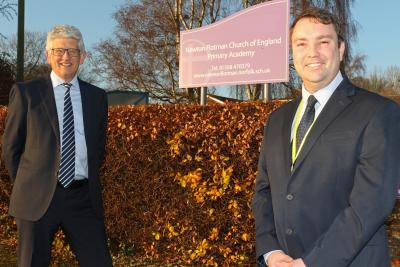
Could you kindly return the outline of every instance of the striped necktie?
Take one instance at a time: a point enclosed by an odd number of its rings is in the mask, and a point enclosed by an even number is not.
[[[64,83],[62,84],[66,89],[64,96],[64,102],[63,125],[62,139],[61,150],[61,160],[59,172],[59,180],[63,187],[68,187],[70,183],[74,180],[75,176],[75,144],[74,121],[72,103],[70,94],[70,90],[72,85],[71,83]]]

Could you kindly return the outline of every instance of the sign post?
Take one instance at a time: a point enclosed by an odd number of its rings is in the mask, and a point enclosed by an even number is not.
[[[206,105],[207,103],[207,87],[201,87],[200,100],[200,105]]]
[[[269,84],[267,83],[264,84],[263,93],[263,98],[264,102],[268,102],[270,99],[269,88]]]

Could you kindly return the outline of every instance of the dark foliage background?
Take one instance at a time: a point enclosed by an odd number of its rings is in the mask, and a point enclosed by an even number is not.
[[[118,107],[110,109],[106,158],[102,171],[107,230],[115,266],[140,266],[135,264],[165,266],[169,265],[188,266],[254,266],[254,224],[250,208],[250,204],[256,173],[256,167],[262,135],[263,126],[270,112],[283,103],[276,101],[270,103],[232,104],[224,106],[170,105],[152,105],[136,107]],[[15,224],[7,214],[8,200],[11,188],[7,174],[1,161],[0,174],[0,246],[16,247]],[[388,221],[393,264],[397,264],[399,243],[399,218],[397,205],[395,211]],[[74,259],[60,232],[54,243],[54,264],[68,262],[68,266],[74,266]],[[3,106],[0,110],[0,132],[2,135],[6,110]]]

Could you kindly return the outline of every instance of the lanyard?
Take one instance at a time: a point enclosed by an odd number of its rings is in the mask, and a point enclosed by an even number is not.
[[[292,170],[299,153],[301,150],[310,131],[314,124],[315,120],[315,117],[313,122],[308,129],[299,147],[299,149],[297,152],[296,146],[296,142],[297,130],[299,125],[300,117],[300,112],[302,108],[303,101],[302,99],[297,109],[295,117],[295,122],[293,134],[292,149]]]

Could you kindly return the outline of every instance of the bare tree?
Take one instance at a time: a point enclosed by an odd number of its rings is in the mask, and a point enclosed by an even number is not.
[[[15,9],[17,5],[15,3],[11,3],[7,0],[0,0],[0,15],[8,20],[10,20],[14,17],[13,16],[17,14],[16,9]],[[0,31],[0,39],[2,38],[6,38],[5,37]]]
[[[346,41],[346,54],[341,66],[342,72],[351,71],[361,71],[366,68],[361,65],[354,65],[361,63],[364,58],[360,58],[361,55],[356,55],[353,59],[351,51],[351,43],[355,40],[357,33],[357,27],[356,23],[352,18],[351,11],[351,7],[355,0],[291,0],[291,16],[294,18],[305,9],[314,6],[329,10],[338,17],[341,27],[341,32]],[[281,97],[285,95],[288,96],[288,92],[292,92],[292,95],[298,95],[296,89],[302,84],[295,71],[291,59],[290,61],[290,73],[289,82],[275,84],[271,87],[273,96],[275,95]],[[262,86],[254,84],[252,85],[247,85],[241,90],[245,90],[247,98],[253,101],[259,99],[261,94]],[[243,9],[263,2],[267,2],[271,0],[241,0]],[[281,93],[273,92],[280,89]],[[347,66],[352,63],[353,65]]]
[[[365,74],[366,67],[365,64],[366,55],[358,53],[354,56],[351,59],[345,67],[345,72],[350,80],[354,79],[358,77],[363,77]]]
[[[388,82],[385,78],[381,70],[376,69],[369,75],[368,80],[368,84],[366,88],[369,90],[374,92],[381,93],[385,90],[384,89],[388,87]]]
[[[223,16],[228,9],[230,1],[212,0],[169,0],[161,1],[141,0],[134,3],[129,3],[120,8],[114,15],[117,25],[113,38],[100,43],[96,48],[95,65],[94,71],[103,77],[109,84],[110,88],[114,89],[147,91],[154,100],[172,103],[196,101],[198,94],[198,88],[183,89],[178,86],[180,31],[200,27],[214,22]]]
[[[9,55],[5,50],[0,47],[0,105],[4,105],[8,103],[8,95],[12,85],[15,81],[15,77],[11,60]],[[16,3],[11,3],[7,0],[0,0],[0,15],[10,21],[16,13]],[[0,41],[4,40],[5,36],[0,32]]]
[[[112,38],[102,42],[95,48],[94,65],[94,71],[106,81],[111,89],[134,90],[147,91],[154,100],[173,103],[182,102],[195,102],[198,98],[200,88],[179,88],[178,82],[180,31],[200,27],[214,22],[238,10],[266,1],[260,0],[170,0],[161,1],[140,0],[123,5],[114,15],[114,18],[117,22],[117,27]],[[354,0],[329,1],[325,0],[292,0],[292,14],[296,14],[301,10],[311,5],[327,8],[338,14],[341,19],[346,37],[351,37],[356,35],[354,24],[351,20],[350,6]],[[260,98],[262,90],[262,85],[249,85],[244,88],[248,99],[253,100]],[[299,82],[291,65],[291,79],[289,83],[282,83],[291,91]]]
[[[12,69],[12,65],[8,57],[5,53],[0,53],[0,104],[5,106],[8,102],[8,98],[9,92],[13,83],[15,82],[15,76]]]
[[[220,17],[221,11],[225,7],[221,7],[221,0],[205,0],[197,1],[193,0],[189,1],[181,0],[172,0],[167,2],[170,14],[173,18],[176,37],[176,57],[177,61],[176,65],[179,66],[179,62],[178,61],[179,57],[180,33],[181,30],[189,30],[195,28],[200,27],[204,25],[213,23]],[[200,94],[200,88],[186,88],[187,98],[191,101],[196,101],[198,102]]]
[[[26,32],[24,37],[25,41],[24,56],[24,79],[28,80],[36,78],[40,76],[47,75],[50,73],[50,69],[46,63],[46,60],[44,54],[45,52],[46,34],[38,32]],[[13,35],[7,39],[0,40],[0,49],[8,54],[12,67],[13,73],[16,73],[17,51],[17,35]]]
[[[388,82],[388,88],[391,92],[393,94],[400,95],[400,67],[398,66],[390,66],[386,69],[385,74],[385,76]]]
[[[9,3],[11,2],[7,0],[0,0],[0,15],[4,17],[8,20],[11,20],[13,16],[17,14],[15,9],[17,5],[18,4],[13,3]]]
[[[396,95],[400,95],[400,67],[396,66],[389,66],[384,70],[376,68],[367,76],[359,76],[352,79],[353,83],[354,83],[358,86],[366,89],[380,94],[389,96]]]

